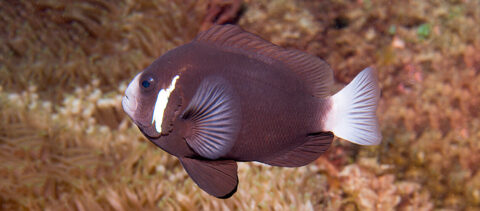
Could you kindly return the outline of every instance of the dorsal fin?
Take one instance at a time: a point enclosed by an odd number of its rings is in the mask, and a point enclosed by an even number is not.
[[[283,61],[291,68],[296,71],[303,78],[311,83],[313,94],[314,96],[322,98],[325,97],[330,96],[331,88],[333,85],[333,72],[327,63],[319,58],[303,52],[294,49],[285,50],[283,57]]]
[[[285,49],[269,42],[263,39],[258,36],[243,30],[239,27],[234,25],[215,25],[208,30],[199,34],[194,41],[216,46],[227,52],[233,52],[243,54],[257,59],[270,65],[275,61],[280,61],[290,69],[298,74],[300,78],[307,82],[312,94],[317,97],[322,98],[326,97],[330,95],[330,88],[333,83],[333,72],[329,66],[322,60],[316,57],[300,51],[296,50]]]

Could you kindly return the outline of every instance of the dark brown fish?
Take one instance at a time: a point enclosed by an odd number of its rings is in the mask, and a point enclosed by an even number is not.
[[[316,159],[327,150],[335,136],[363,145],[378,144],[381,140],[375,113],[380,92],[375,72],[369,68],[363,71],[348,85],[335,95],[331,96],[331,89],[333,81],[333,72],[327,64],[318,58],[296,50],[285,49],[270,43],[233,25],[217,26],[201,33],[191,42],[167,52],[134,78],[127,88],[122,104],[124,109],[146,137],[159,147],[178,158],[187,172],[200,188],[212,195],[221,198],[227,198],[235,193],[238,183],[236,161],[256,161],[275,166],[296,167],[306,165]]]

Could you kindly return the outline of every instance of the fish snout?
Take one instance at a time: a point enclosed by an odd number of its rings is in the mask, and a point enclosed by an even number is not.
[[[137,109],[138,104],[136,96],[139,92],[139,78],[141,74],[140,73],[135,76],[135,77],[130,83],[127,88],[125,92],[125,96],[122,99],[122,106],[125,112],[133,119],[135,112]]]
[[[125,112],[132,118],[133,118],[135,111],[137,107],[137,104],[135,98],[131,96],[125,95],[122,100],[122,106]]]

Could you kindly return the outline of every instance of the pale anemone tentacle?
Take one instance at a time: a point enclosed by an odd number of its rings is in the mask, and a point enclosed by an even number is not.
[[[158,94],[157,97],[152,118],[152,124],[154,124],[155,128],[158,133],[161,133],[162,129],[162,124],[163,120],[164,112],[168,103],[169,98],[171,93],[175,88],[175,86],[176,82],[179,77],[180,76],[176,75],[167,89],[161,89]]]

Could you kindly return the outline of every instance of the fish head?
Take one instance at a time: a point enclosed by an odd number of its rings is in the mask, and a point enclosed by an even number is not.
[[[178,82],[180,78],[182,68],[177,65],[172,65],[172,63],[162,62],[163,59],[160,58],[142,72],[138,73],[130,83],[125,91],[125,95],[122,100],[122,106],[125,112],[147,137],[154,137],[167,136],[173,129],[173,121],[179,116],[179,110],[181,103],[182,97]]]

